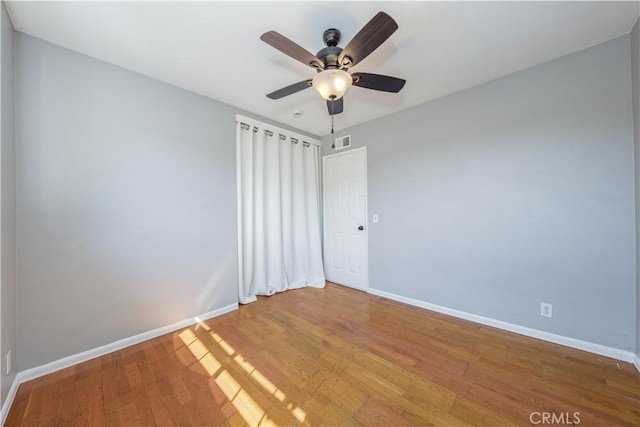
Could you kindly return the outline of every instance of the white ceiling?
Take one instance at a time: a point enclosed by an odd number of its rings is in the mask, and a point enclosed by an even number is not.
[[[325,103],[312,88],[276,101],[266,98],[266,94],[289,84],[313,77],[315,71],[286,56],[260,40],[260,34],[274,29],[314,53],[323,47],[322,34],[325,29],[336,26],[343,34],[342,48],[377,11],[385,11],[397,21],[399,28],[381,47],[351,70],[391,75],[406,79],[407,83],[400,94],[389,94],[353,87],[345,96],[345,112],[335,117],[337,129],[367,121],[440,97],[629,33],[639,13],[640,2],[256,2],[10,2],[7,6],[16,30],[295,127],[316,135],[329,134],[330,122]],[[292,114],[297,109],[304,110],[304,118],[294,118]]]

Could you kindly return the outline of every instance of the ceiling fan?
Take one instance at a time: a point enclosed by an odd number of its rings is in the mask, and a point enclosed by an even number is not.
[[[368,73],[348,73],[347,70],[356,65],[376,49],[398,29],[398,25],[390,16],[383,12],[379,12],[364,26],[344,48],[338,47],[341,36],[340,30],[334,28],[328,29],[323,33],[323,41],[327,45],[314,55],[297,44],[275,31],[266,32],[261,36],[261,40],[291,57],[315,69],[318,73],[314,78],[301,81],[272,92],[266,96],[271,99],[279,99],[313,86],[327,102],[328,111],[330,115],[342,113],[344,106],[342,97],[351,85],[373,90],[396,93],[402,89],[407,81],[394,77]]]

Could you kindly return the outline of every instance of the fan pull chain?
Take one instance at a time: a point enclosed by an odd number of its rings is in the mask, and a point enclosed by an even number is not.
[[[335,143],[334,124],[334,99],[336,98],[331,98],[331,124],[332,144],[332,148],[335,149]]]

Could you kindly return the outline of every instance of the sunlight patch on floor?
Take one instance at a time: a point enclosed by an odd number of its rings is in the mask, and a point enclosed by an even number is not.
[[[245,421],[252,426],[277,426],[274,422],[268,418],[266,411],[258,404],[233,376],[229,371],[223,368],[223,364],[212,354],[206,346],[195,334],[191,329],[186,329],[178,334],[183,343],[191,352],[205,370],[214,380],[217,386],[227,398]],[[280,390],[265,376],[223,339],[202,321],[195,326],[206,330],[220,348],[259,385],[274,398],[283,403],[286,401],[286,394]],[[303,423],[307,417],[304,410],[291,402],[287,405],[287,409],[298,422]]]
[[[212,337],[225,352],[231,356],[235,354],[234,361],[241,367],[268,392],[282,402],[286,399],[286,395],[281,391],[262,374],[239,354],[236,354],[235,350],[216,333],[212,331],[208,332]],[[299,422],[303,422],[306,418],[306,414],[304,410],[298,406],[290,410],[290,411]]]

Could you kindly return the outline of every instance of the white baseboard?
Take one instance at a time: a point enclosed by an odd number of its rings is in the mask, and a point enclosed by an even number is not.
[[[639,373],[640,371],[640,357],[639,355],[635,355],[633,364],[634,364]],[[639,343],[638,345],[640,345]]]
[[[577,339],[551,333],[506,322],[469,313],[462,311],[441,306],[415,299],[406,297],[380,290],[369,288],[369,293],[393,300],[444,314],[497,328],[523,335],[566,346],[631,363],[635,363],[637,368],[639,364],[638,357],[631,352],[610,347]]]
[[[20,384],[80,363],[117,351],[189,326],[198,322],[222,315],[238,309],[238,304],[236,303],[203,314],[168,325],[148,331],[79,353],[56,360],[37,367],[18,372],[14,380],[7,397],[3,403],[0,415],[0,426],[3,426]]]
[[[18,373],[14,378],[14,380],[10,388],[7,396],[4,402],[0,411],[0,426],[4,426],[5,421],[12,403],[16,395],[19,386],[21,382],[19,378],[20,374]]]

